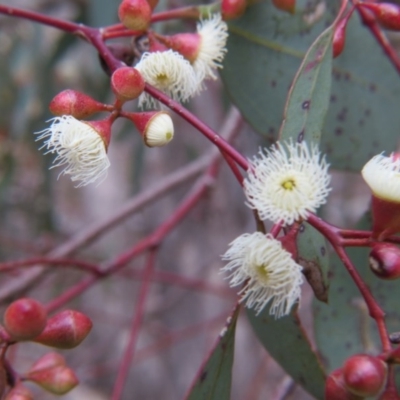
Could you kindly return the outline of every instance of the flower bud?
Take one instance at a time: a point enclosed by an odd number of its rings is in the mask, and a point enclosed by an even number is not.
[[[74,372],[69,367],[60,365],[52,368],[37,370],[28,372],[26,378],[34,382],[40,386],[44,389],[50,392],[55,394],[60,395],[64,394],[73,389],[79,382]]]
[[[50,352],[41,357],[40,359],[35,362],[29,370],[29,373],[32,372],[56,367],[61,366],[66,366],[66,362],[64,357],[63,356],[59,354],[54,352]]]
[[[92,327],[92,322],[87,316],[79,312],[71,310],[64,310],[49,319],[43,332],[33,340],[44,345],[62,349],[70,349],[79,345],[86,337],[89,333]]]
[[[12,339],[19,340],[28,340],[32,339],[40,334],[46,326],[47,314],[42,304],[33,299],[23,298],[12,302],[7,308],[3,318],[6,331],[11,335]]]
[[[166,145],[173,139],[174,133],[174,126],[171,117],[165,112],[159,111],[161,112],[153,112],[131,113],[124,115],[132,121],[143,137],[145,144],[149,147],[158,147]]]
[[[340,20],[338,24],[335,27],[332,46],[333,46],[333,57],[335,58],[341,54],[343,50],[345,45],[346,29],[348,21],[348,20],[349,19],[345,18],[341,20]]]
[[[385,243],[375,243],[372,245],[372,249],[369,256],[369,264],[372,271],[378,276],[383,279],[397,279],[400,275],[400,248],[393,244]]]
[[[362,400],[362,397],[356,395],[348,391],[345,385],[343,377],[343,372],[341,368],[332,372],[327,378],[325,386],[325,400]]]
[[[123,67],[118,69],[112,74],[111,81],[111,87],[118,99],[124,102],[130,100],[137,98],[143,91],[145,87],[145,82],[141,74],[137,69],[130,67]]]
[[[61,92],[54,97],[49,106],[50,112],[56,116],[67,115],[71,115],[77,119],[83,119],[88,117],[97,112],[110,111],[112,107],[108,105],[98,102],[89,96],[77,91],[68,89]]]
[[[396,31],[400,30],[400,8],[398,5],[389,3],[366,3],[362,2],[364,3],[359,3],[359,6],[364,7],[372,11],[375,16],[377,22],[382,26],[387,29]]]
[[[296,0],[272,0],[272,2],[275,6],[277,8],[283,11],[285,11],[291,14],[294,14],[295,12]]]
[[[152,10],[147,0],[123,0],[120,5],[118,11],[118,15],[123,25],[129,29],[136,31],[142,31],[146,30],[151,20]]]
[[[20,383],[19,383],[9,391],[4,400],[34,400],[33,395],[25,386]]]
[[[400,181],[398,177],[400,170],[400,160],[395,153],[388,157],[380,153],[366,163],[361,172],[364,179],[372,191],[372,214],[373,218],[372,237],[377,240],[382,241],[390,235],[400,232]]]
[[[201,38],[199,34],[195,33],[180,33],[171,36],[167,36],[157,35],[157,39],[169,48],[174,50],[183,55],[190,63],[194,63],[198,55],[200,48],[201,42]]]
[[[360,354],[362,355],[355,355],[346,360],[343,366],[343,376],[346,387],[350,392],[363,397],[368,397],[377,395],[383,387],[385,383],[387,375],[387,364],[380,359],[367,355]]]
[[[245,0],[222,0],[221,9],[221,13],[224,20],[231,20],[239,17],[245,12],[247,5],[247,1]]]

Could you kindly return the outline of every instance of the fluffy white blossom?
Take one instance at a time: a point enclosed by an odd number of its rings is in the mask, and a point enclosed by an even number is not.
[[[295,303],[299,300],[301,293],[301,286],[303,282],[302,267],[295,262],[289,252],[282,248],[281,242],[275,239],[270,235],[266,236],[259,232],[251,234],[244,234],[235,239],[226,253],[221,257],[229,263],[221,270],[229,273],[230,286],[244,285],[240,292],[241,300],[249,308],[254,308],[259,314],[269,302],[270,304],[270,314],[274,314],[278,318],[288,314]]]
[[[173,139],[174,133],[174,129],[173,122],[171,118],[167,113],[163,112],[159,112],[150,120],[146,129],[144,133],[144,139],[147,146],[152,147],[158,147],[163,146],[167,144]]]
[[[197,32],[200,37],[200,41],[198,53],[193,65],[194,68],[201,81],[208,78],[216,79],[215,69],[222,68],[221,62],[222,62],[226,52],[226,44],[228,36],[228,28],[226,23],[221,18],[221,14],[215,14],[209,19],[200,21],[197,26]]]
[[[147,83],[162,91],[174,100],[183,102],[187,100],[199,91],[200,87],[200,82],[191,64],[180,54],[172,50],[160,52],[147,52],[143,54],[141,59],[135,67],[142,75],[146,83]],[[150,109],[156,107],[159,103],[144,91],[139,98],[139,106],[148,106]]]
[[[390,201],[396,202],[400,202],[400,159],[397,157],[387,157],[382,154],[373,157],[363,168],[361,172],[364,179],[376,197]]]
[[[53,118],[51,126],[43,131],[36,133],[39,135],[37,140],[45,139],[45,144],[41,147],[46,149],[45,154],[50,153],[56,153],[56,157],[51,168],[60,167],[65,167],[59,176],[62,174],[71,175],[71,180],[78,183],[77,187],[81,187],[93,182],[105,179],[110,163],[107,155],[105,143],[97,131],[88,124],[80,121],[71,116],[65,115],[64,116]]]
[[[314,212],[321,205],[325,203],[330,190],[329,186],[330,178],[328,171],[328,165],[316,146],[309,148],[306,142],[294,143],[290,141],[276,144],[272,149],[259,152],[259,156],[250,161],[250,166],[247,177],[244,182],[244,189],[247,200],[247,205],[251,208],[257,210],[259,215],[262,220],[268,219],[276,223],[281,221],[285,224],[290,224],[302,218],[306,219],[309,212]]]

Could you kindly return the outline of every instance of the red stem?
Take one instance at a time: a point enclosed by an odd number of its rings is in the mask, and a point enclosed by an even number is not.
[[[150,253],[144,270],[144,274],[136,304],[137,304],[131,327],[129,340],[124,352],[124,355],[119,367],[111,399],[114,400],[118,400],[121,398],[125,384],[135,352],[137,340],[139,336],[140,327],[141,327],[145,311],[145,302],[149,292],[152,274],[154,269],[154,265],[157,253],[156,249],[153,249]]]
[[[193,208],[206,192],[209,186],[214,179],[217,172],[217,168],[218,162],[213,162],[203,177],[199,179],[187,196],[177,208],[173,214],[150,235],[143,239],[129,250],[122,254],[114,261],[104,268],[102,276],[92,276],[88,277],[67,290],[62,294],[47,304],[46,308],[48,312],[52,312],[80,294],[95,283],[100,279],[115,273],[124,267],[134,258],[145,251],[160,245],[164,237],[182,221],[189,211]]]
[[[249,168],[249,162],[226,141],[214,131],[204,123],[186,109],[179,103],[175,101],[160,91],[146,83],[145,91],[157,100],[164,104],[188,122],[197,129],[208,139],[219,148],[220,151],[225,153],[229,156],[243,169],[247,171]]]
[[[373,296],[370,290],[361,277],[348,256],[343,247],[342,241],[339,229],[327,223],[313,214],[310,214],[306,221],[326,237],[343,263],[364,299],[368,308],[369,314],[376,322],[380,336],[383,349],[383,351],[387,351],[391,349],[391,345],[385,324],[384,319],[385,314]]]
[[[376,21],[375,18],[371,12],[362,7],[361,3],[357,6],[357,10],[363,22],[369,29],[376,39],[400,75],[400,58],[397,52],[391,45],[387,38]]]

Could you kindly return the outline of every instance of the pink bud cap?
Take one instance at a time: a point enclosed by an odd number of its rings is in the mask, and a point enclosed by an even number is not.
[[[272,2],[276,8],[281,9],[279,10],[285,11],[291,14],[294,14],[295,12],[296,0],[272,0]]]
[[[400,277],[400,248],[393,244],[385,243],[375,243],[372,245],[372,249],[369,256],[369,262],[372,272],[381,278],[390,280],[392,279],[396,279]]]
[[[145,82],[141,74],[137,69],[130,67],[123,67],[118,69],[112,74],[111,81],[111,87],[118,99],[122,101],[126,101],[134,99],[138,97],[143,91],[145,87]]]
[[[181,33],[176,35],[168,36],[157,36],[158,40],[164,44],[168,47],[178,52],[183,55],[186,59],[192,63],[196,60],[200,49],[201,39],[200,35],[196,33]]]
[[[380,359],[367,355],[360,354],[362,355],[355,355],[346,360],[343,366],[343,376],[345,384],[349,391],[359,396],[365,397],[376,396],[381,390],[386,381],[387,373],[387,364]]]
[[[77,386],[79,382],[73,370],[65,366],[55,366],[57,367],[33,371],[29,372],[27,375],[27,379],[33,381],[44,389],[52,393],[59,395],[65,394]]]
[[[110,111],[112,106],[100,103],[89,96],[78,91],[67,89],[56,95],[50,103],[49,108],[52,114],[57,116],[70,115],[78,119],[84,119],[98,112],[106,111]]]
[[[99,135],[102,139],[104,143],[106,150],[108,149],[108,146],[110,142],[111,136],[111,131],[112,123],[114,122],[114,118],[108,118],[104,119],[95,121],[81,121],[81,122],[86,124],[93,128]]]
[[[57,366],[66,366],[66,362],[64,357],[63,356],[59,354],[54,352],[50,352],[41,357],[40,359],[35,362],[29,370],[29,373],[45,369],[53,368]]]
[[[152,12],[152,10],[147,0],[123,0],[120,5],[118,10],[118,14],[119,18],[123,25],[129,29],[136,31],[145,31],[150,23]]]
[[[362,2],[357,5],[368,9],[374,13],[377,22],[385,28],[396,31],[400,30],[400,8],[398,5],[389,3],[372,3]]]
[[[332,372],[327,378],[325,386],[325,400],[362,400],[363,398],[352,393],[347,389],[344,382],[343,373],[341,368]]]
[[[343,51],[345,45],[346,31],[348,20],[349,19],[345,18],[341,20],[340,21],[335,27],[332,46],[333,46],[333,57],[335,58],[340,55]]]
[[[79,312],[71,310],[66,310],[57,314],[49,319],[43,332],[33,340],[44,345],[62,349],[70,349],[79,345],[86,337],[89,333],[92,327],[92,322],[87,316]]]
[[[47,314],[45,309],[41,303],[33,299],[27,298],[22,298],[11,303],[6,310],[3,319],[5,328],[12,338],[19,341],[32,339],[40,334],[45,329],[47,318]]]
[[[247,1],[245,0],[222,0],[221,9],[221,13],[224,20],[230,20],[235,19],[241,16],[245,12],[247,5]]]
[[[33,395],[30,390],[20,383],[17,384],[17,385],[10,390],[4,399],[5,400],[34,400]]]

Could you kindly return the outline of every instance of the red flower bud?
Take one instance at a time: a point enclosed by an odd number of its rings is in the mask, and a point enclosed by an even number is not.
[[[346,29],[348,21],[348,20],[349,19],[345,18],[341,20],[340,20],[338,24],[335,27],[335,28],[333,36],[333,57],[335,58],[341,54],[343,50],[345,45]]]
[[[327,378],[325,386],[325,400],[362,400],[362,397],[356,395],[348,391],[346,387],[344,382],[343,373],[342,369],[337,369],[330,374]]]
[[[59,354],[54,352],[49,352],[51,353],[48,353],[43,356],[33,364],[28,373],[32,372],[45,369],[53,368],[59,366],[66,366],[66,362],[63,356]]]
[[[143,91],[145,86],[145,82],[142,76],[138,70],[134,68],[130,67],[123,67],[118,69],[112,74],[111,81],[111,86],[113,91],[119,100],[126,101],[134,99],[138,97]]]
[[[157,35],[157,39],[162,43],[168,47],[178,52],[183,55],[186,59],[192,63],[196,61],[200,48],[201,42],[201,38],[199,34],[195,33],[182,33],[170,36]]]
[[[33,400],[33,395],[25,386],[20,383],[13,388],[9,391],[4,400]]]
[[[50,103],[49,108],[51,113],[57,116],[66,115],[70,115],[78,119],[84,119],[98,112],[107,111],[111,111],[112,106],[100,103],[89,96],[78,91],[67,89],[56,95]]]
[[[28,340],[32,339],[40,334],[46,326],[47,314],[42,304],[33,299],[26,298],[22,298],[10,304],[6,309],[3,320],[6,331],[10,334],[13,339],[18,340]]]
[[[296,2],[296,0],[272,0],[272,2],[275,6],[277,8],[281,10],[285,11],[289,13],[294,14],[295,10]]]
[[[73,389],[79,382],[75,374],[71,369],[66,366],[60,366],[32,371],[28,372],[26,378],[34,382],[46,390],[52,393],[60,395],[64,394]]]
[[[362,355],[355,355],[349,358],[343,365],[343,376],[345,384],[349,391],[357,395],[364,397],[374,396],[379,393],[385,383],[387,375],[387,364],[380,359],[367,355],[360,354]]]
[[[222,0],[221,9],[221,13],[224,20],[231,20],[239,17],[245,12],[247,5],[247,1],[245,0]]]
[[[372,245],[372,249],[369,256],[369,264],[372,271],[378,276],[383,279],[396,279],[400,277],[400,248],[393,244],[385,243],[375,243]]]
[[[365,7],[373,12],[378,23],[384,27],[390,30],[400,30],[400,7],[397,5],[389,3],[359,3],[358,6]]]
[[[152,10],[147,0],[123,0],[120,5],[118,11],[118,15],[123,25],[129,29],[136,31],[145,31],[150,23],[152,12]]]
[[[89,333],[92,327],[92,322],[87,316],[79,312],[71,310],[66,310],[57,314],[49,319],[43,332],[33,340],[44,345],[62,349],[70,349],[79,345],[86,337]]]

